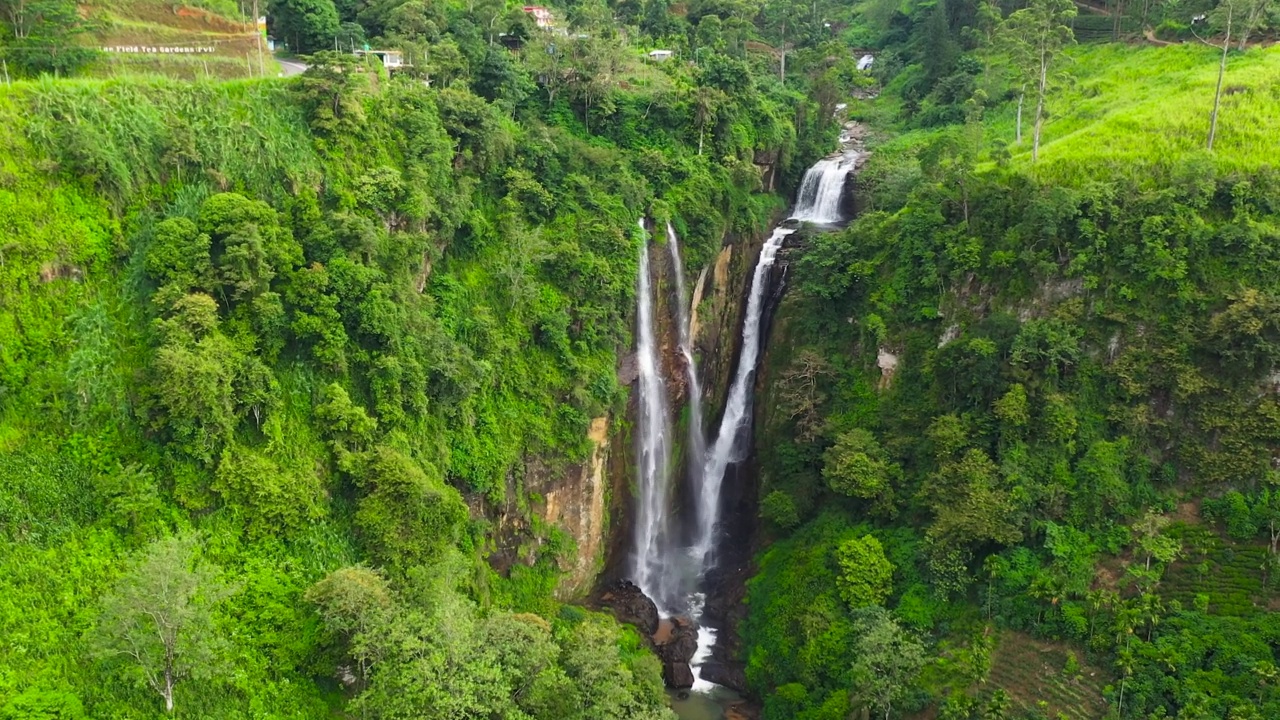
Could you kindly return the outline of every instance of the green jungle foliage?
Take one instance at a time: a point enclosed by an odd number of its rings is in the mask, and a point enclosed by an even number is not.
[[[1063,48],[1044,91],[1048,115],[1037,158],[1032,153],[1035,94],[1025,80],[1006,7],[942,3],[918,6],[877,27],[874,4],[864,5],[866,45],[882,49],[873,72],[884,85],[880,96],[849,111],[879,130],[855,186],[861,216],[842,232],[806,235],[789,256],[792,276],[766,355],[757,435],[762,527],[771,540],[748,587],[749,615],[742,629],[748,682],[763,699],[766,718],[845,718],[864,709],[883,718],[929,712],[944,718],[1099,717],[1096,693],[1114,718],[1266,718],[1280,715],[1276,599],[1280,418],[1276,373],[1280,366],[1280,182],[1271,151],[1279,125],[1275,49],[1228,47],[1224,84],[1240,88],[1222,99],[1216,144],[1205,150],[1225,25],[1207,5],[1218,50],[1193,44],[1165,48],[1095,45]],[[1019,653],[996,652],[993,638],[1029,635],[1097,668],[1056,668],[1061,692],[1050,692]],[[1019,98],[1023,95],[1022,141],[1015,140]],[[889,613],[870,620],[867,607]]]
[[[583,40],[540,88],[537,48],[508,50],[477,34],[473,8],[434,8],[457,55],[437,54],[430,87],[416,74],[394,76],[337,53],[318,53],[297,80],[181,83],[161,78],[16,82],[0,97],[0,439],[0,717],[157,717],[169,709],[190,718],[311,717],[350,713],[363,717],[668,718],[657,662],[633,632],[555,599],[576,550],[567,534],[542,522],[525,487],[527,459],[555,474],[588,457],[590,419],[621,410],[626,397],[616,380],[617,355],[627,346],[639,247],[636,219],[647,214],[680,227],[691,265],[706,264],[729,232],[759,232],[778,206],[753,164],[756,152],[774,153],[786,185],[833,126],[803,94],[758,79],[744,63],[707,71],[676,64],[657,72],[617,37]],[[501,537],[489,520],[499,506],[524,516]],[[695,88],[721,88],[713,113],[689,100]],[[583,83],[590,62],[606,70]]]
[[[616,357],[628,343],[640,216],[674,221],[692,270],[706,266],[727,234],[760,231],[815,157],[829,150],[838,103],[879,132],[856,186],[863,215],[844,232],[803,237],[763,371],[760,514],[772,543],[761,556],[742,631],[748,680],[770,718],[890,717],[932,708],[941,718],[1096,717],[1083,686],[1117,718],[1255,718],[1280,717],[1274,604],[1277,546],[1280,179],[1269,165],[1280,122],[1277,50],[1252,47],[1280,24],[1266,0],[1092,5],[944,1],[574,2],[553,8],[564,34],[539,32],[521,8],[493,2],[280,0],[267,4],[272,33],[312,66],[299,80],[179,83],[166,78],[65,79],[94,70],[95,15],[63,0],[0,0],[0,616],[0,718],[307,717],[668,718],[656,663],[634,633],[554,597],[575,548],[564,532],[540,522],[525,486],[526,459],[557,472],[587,457],[589,419],[623,408]],[[997,646],[1028,635],[1070,648],[1053,704],[1028,692],[1019,656]],[[412,66],[395,75],[327,49],[369,44],[402,49]],[[1088,44],[1143,34],[1207,40],[1170,47]],[[488,520],[497,506],[525,517],[508,538]],[[1217,144],[1204,150],[1210,108],[1220,107]],[[220,0],[197,4],[229,17],[241,11]],[[651,48],[674,49],[675,61],[648,63]],[[770,195],[755,162],[775,163]],[[870,72],[855,69],[865,48],[877,50]]]

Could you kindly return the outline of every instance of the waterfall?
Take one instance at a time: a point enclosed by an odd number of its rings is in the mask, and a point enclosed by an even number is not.
[[[819,224],[832,224],[840,222],[842,218],[840,207],[843,196],[843,186],[848,175],[854,168],[858,154],[850,152],[834,157],[824,158],[807,170],[802,180],[792,218],[797,220]]]
[[[670,419],[667,406],[665,381],[662,374],[655,334],[654,299],[651,284],[648,236],[642,219],[639,223],[642,235],[642,244],[638,276],[637,359],[639,374],[637,457],[637,481],[639,498],[635,523],[635,542],[632,570],[633,581],[662,609],[672,598],[670,587],[673,576],[666,564],[668,555],[669,463],[671,451],[670,436]]]
[[[693,352],[690,299],[686,291],[683,263],[677,234],[668,220],[666,227],[668,246],[672,259],[677,299],[677,312],[679,348],[685,364],[688,386],[688,400],[689,404],[688,427],[687,470],[690,482],[698,486],[706,451],[702,409],[702,391]]]
[[[701,678],[700,666],[710,657],[717,631],[701,620],[706,600],[702,581],[713,566],[724,479],[730,465],[743,461],[748,445],[755,376],[762,345],[769,276],[784,242],[804,222],[830,226],[842,222],[841,205],[845,180],[856,164],[857,153],[849,151],[819,161],[804,174],[792,215],[785,224],[775,228],[763,246],[753,272],[744,316],[738,361],[714,444],[708,446],[702,415],[702,393],[694,356],[689,302],[678,238],[670,223],[665,227],[674,272],[679,350],[687,372],[689,408],[688,477],[694,491],[692,542],[686,555],[675,554],[679,540],[669,516],[672,509],[671,488],[672,422],[657,344],[648,236],[642,219],[639,224],[643,236],[638,280],[637,337],[638,386],[636,438],[638,499],[632,561],[632,579],[656,604],[660,613],[687,612],[698,625],[697,648],[693,661],[694,689],[705,691],[716,687]]]
[[[746,423],[752,399],[753,381],[760,348],[759,339],[763,314],[767,275],[785,238],[796,230],[778,226],[762,247],[752,278],[742,329],[742,342],[737,369],[731,385],[715,443],[708,448],[698,494],[698,519],[692,553],[703,573],[711,566],[715,527],[719,519],[720,493],[728,464],[742,460],[741,430]]]
[[[703,574],[712,566],[716,524],[719,520],[720,495],[725,473],[731,463],[740,462],[747,445],[743,430],[748,427],[753,394],[755,371],[761,348],[760,336],[768,274],[785,239],[795,231],[794,227],[778,226],[765,243],[753,273],[743,325],[739,360],[714,445],[709,447],[702,473],[698,496],[698,520],[692,552]],[[856,163],[857,153],[847,153],[834,157],[824,158],[806,171],[801,183],[791,220],[824,224],[838,223],[842,218],[840,209],[845,179]]]

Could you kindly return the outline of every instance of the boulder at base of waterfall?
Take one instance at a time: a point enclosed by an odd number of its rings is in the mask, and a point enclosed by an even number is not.
[[[724,720],[759,720],[760,716],[759,711],[748,703],[744,701],[735,703],[726,708],[724,716]]]
[[[660,621],[658,632],[654,634],[653,638],[659,658],[665,663],[690,663],[697,650],[697,629],[690,619],[683,617],[674,617]]]
[[[664,682],[668,688],[679,690],[691,688],[695,679],[690,665],[686,662],[668,662],[663,664],[663,676]]]
[[[700,675],[703,680],[728,688],[742,694],[747,694],[747,686],[744,668],[739,665],[711,661],[700,665]]]
[[[639,587],[627,580],[618,580],[604,588],[599,597],[599,603],[611,609],[615,617],[619,622],[631,624],[647,636],[651,636],[658,630],[659,614],[655,603],[643,593]]]

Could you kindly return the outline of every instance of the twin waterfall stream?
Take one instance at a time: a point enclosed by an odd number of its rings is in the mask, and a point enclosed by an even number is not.
[[[702,409],[702,390],[694,350],[689,303],[678,237],[669,222],[666,226],[666,244],[673,267],[678,348],[686,376],[688,436],[683,446],[683,474],[674,467],[674,419],[657,334],[649,241],[643,218],[639,227],[645,235],[639,265],[636,346],[639,375],[636,425],[636,477],[637,497],[632,554],[629,567],[632,581],[654,602],[662,616],[685,615],[698,624],[698,648],[692,662],[695,691],[708,691],[716,687],[701,678],[700,666],[708,659],[715,642],[715,629],[702,622],[706,575],[715,566],[718,544],[725,541],[719,526],[724,503],[724,480],[730,467],[745,460],[749,451],[755,378],[765,333],[765,313],[770,274],[785,239],[806,222],[825,227],[840,223],[845,181],[857,162],[857,151],[850,150],[819,161],[803,177],[793,213],[764,243],[753,273],[742,323],[740,352],[714,442],[708,443]],[[681,477],[687,482],[694,505],[677,510],[674,482]]]

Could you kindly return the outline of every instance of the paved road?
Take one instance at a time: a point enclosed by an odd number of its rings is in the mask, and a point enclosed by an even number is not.
[[[277,59],[284,77],[291,77],[303,73],[309,66],[303,63],[294,60]]]

